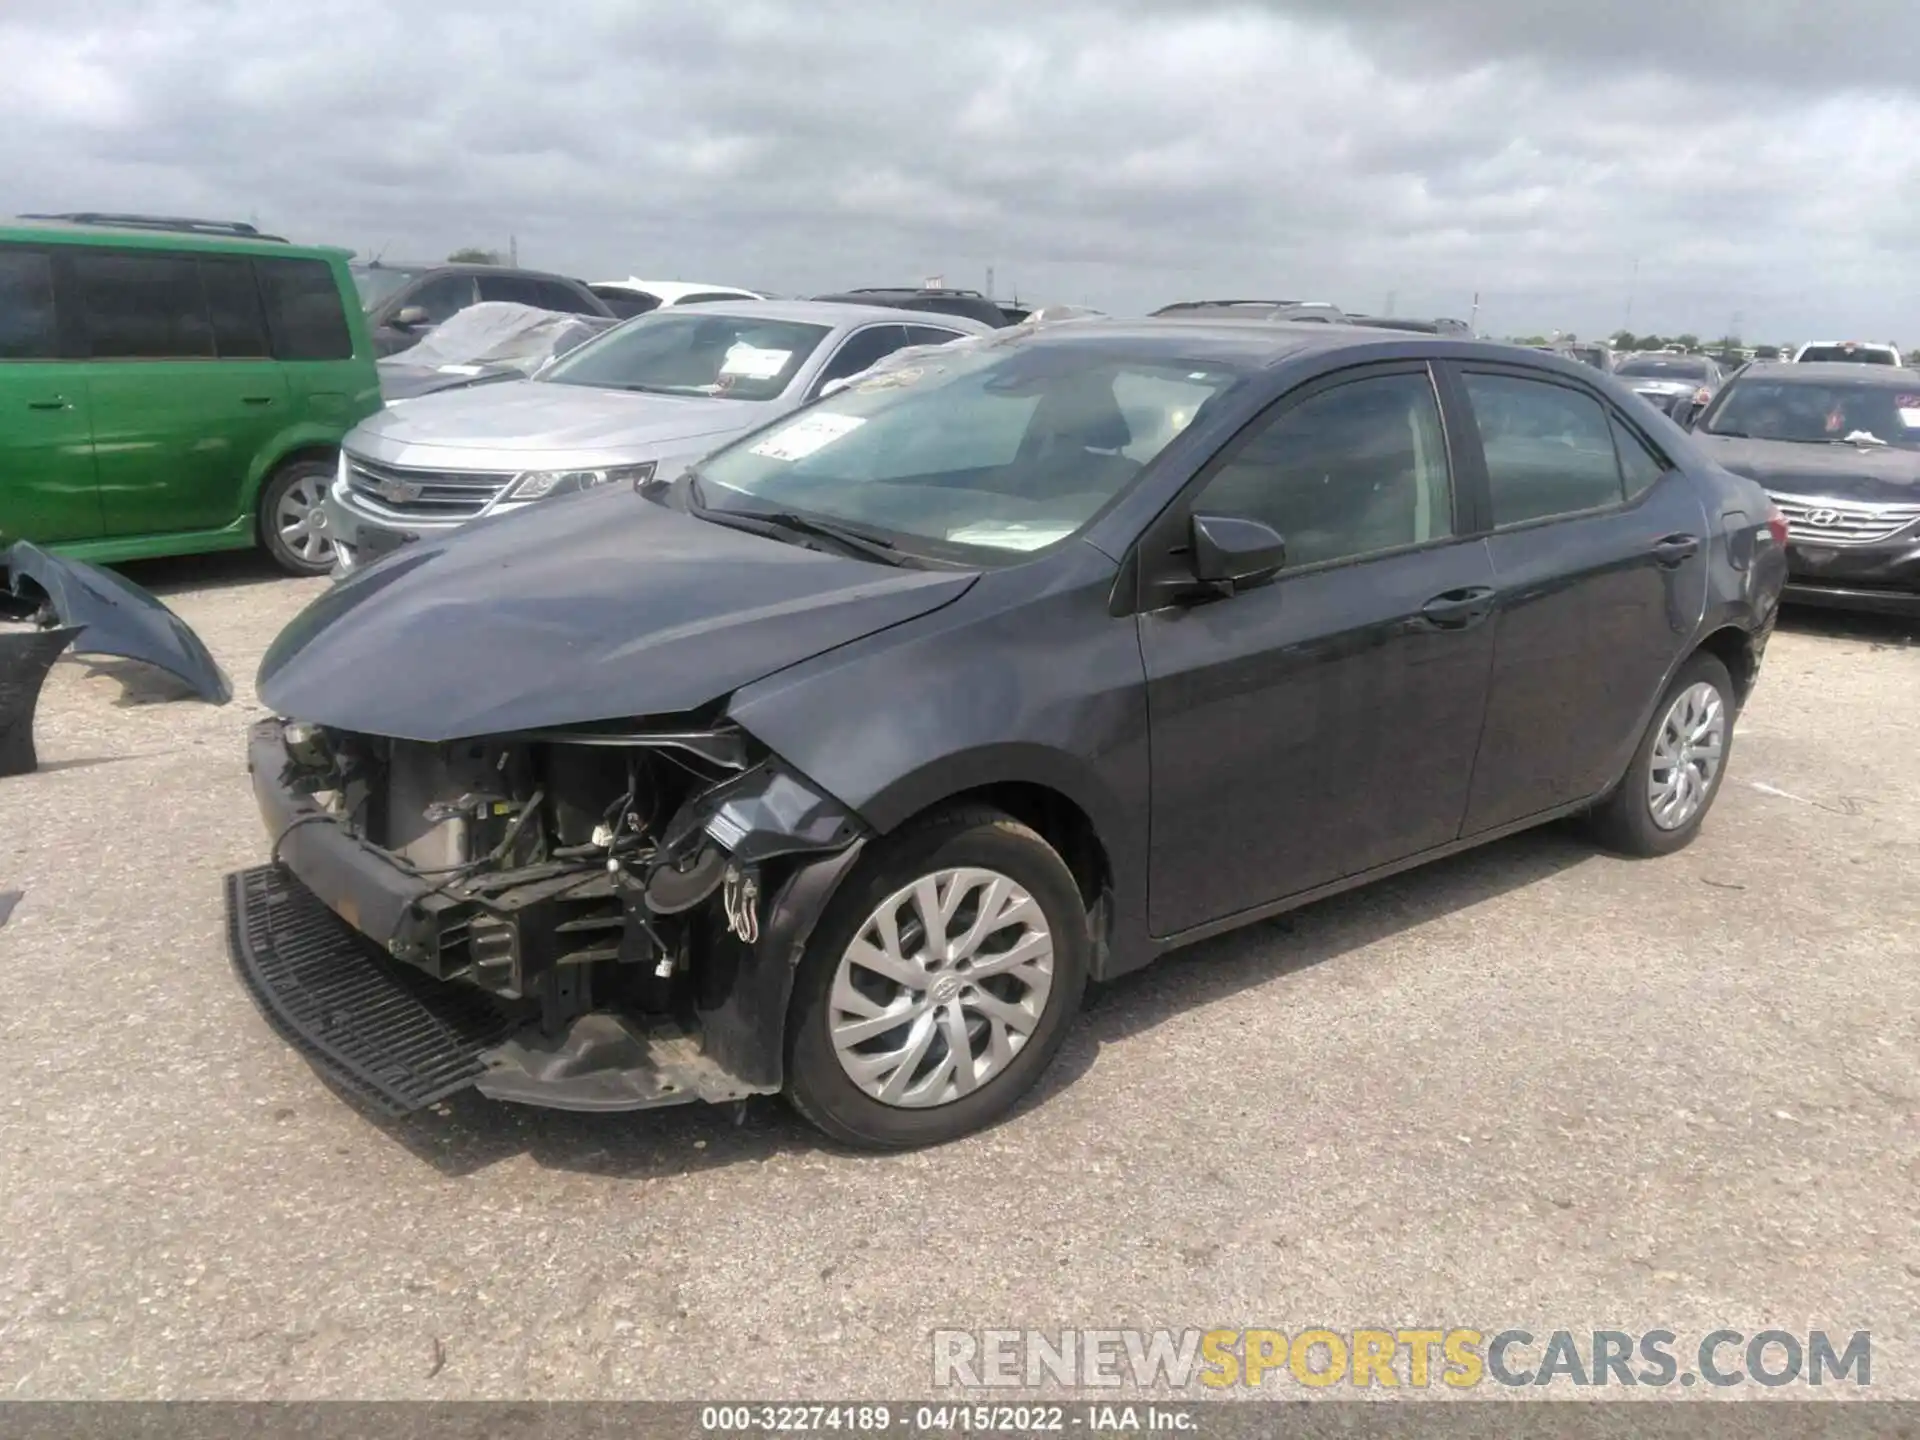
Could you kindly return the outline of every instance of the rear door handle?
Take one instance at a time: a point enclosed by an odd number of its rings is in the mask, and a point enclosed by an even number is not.
[[[1445,629],[1465,629],[1485,619],[1493,610],[1497,592],[1489,587],[1476,586],[1449,591],[1432,598],[1421,607],[1421,617],[1433,627]]]
[[[49,399],[27,401],[28,408],[43,411],[57,411],[69,409],[70,405],[65,396],[56,396]]]
[[[248,405],[263,406],[273,403],[273,396],[244,396],[242,402]]]
[[[1688,534],[1674,534],[1659,540],[1652,548],[1657,563],[1664,567],[1675,567],[1699,552],[1701,544],[1699,537]]]

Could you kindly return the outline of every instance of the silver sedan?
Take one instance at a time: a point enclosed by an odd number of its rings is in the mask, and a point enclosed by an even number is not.
[[[896,350],[990,333],[985,326],[965,318],[841,303],[741,301],[672,308],[638,317],[596,337],[527,380],[491,384],[392,403],[347,435],[335,478],[315,519],[333,548],[338,576],[413,540],[572,491],[664,475],[819,396],[833,381],[860,373]]]

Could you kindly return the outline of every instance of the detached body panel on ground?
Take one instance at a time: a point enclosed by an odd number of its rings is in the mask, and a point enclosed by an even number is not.
[[[830,1135],[875,1147],[948,1139],[1003,1115],[1048,1063],[1085,982],[1139,968],[1167,949],[1527,826],[1590,809],[1613,842],[1645,855],[1676,850],[1696,833],[1723,775],[1735,715],[1757,676],[1784,576],[1783,530],[1757,486],[1710,464],[1684,434],[1593,368],[1506,347],[1327,326],[1088,321],[886,368],[709,456],[681,482],[600,489],[413,545],[339,585],[289,627],[265,659],[250,769],[280,861],[231,887],[236,955],[258,999],[308,1051],[396,1109],[463,1083],[516,1100],[586,1109],[632,1108],[782,1089]],[[375,1035],[380,1014],[416,1017],[404,1043]]]

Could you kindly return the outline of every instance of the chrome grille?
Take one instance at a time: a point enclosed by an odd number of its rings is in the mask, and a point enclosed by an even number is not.
[[[477,515],[503,491],[513,478],[512,474],[434,470],[396,466],[347,455],[347,481],[355,498],[379,513],[428,520],[457,520]]]
[[[1787,520],[1791,540],[1834,545],[1869,544],[1891,539],[1920,520],[1920,504],[1881,505],[1852,502],[1839,503],[1818,498],[1776,494],[1772,497]]]

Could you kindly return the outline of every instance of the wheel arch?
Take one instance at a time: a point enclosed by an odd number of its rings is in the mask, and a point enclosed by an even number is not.
[[[1759,667],[1759,654],[1754,638],[1746,629],[1737,625],[1725,625],[1704,636],[1694,649],[1693,654],[1707,653],[1720,660],[1727,670],[1734,686],[1736,709],[1744,707],[1756,680]]]
[[[862,818],[883,837],[927,815],[970,804],[989,805],[1034,830],[1058,852],[1071,871],[1088,909],[1093,942],[1093,973],[1098,978],[1145,963],[1145,847],[1131,843],[1118,799],[1108,795],[1083,761],[1043,746],[998,746],[952,758],[897,781],[858,807]],[[1115,947],[1126,953],[1116,966]]]
[[[262,448],[249,472],[242,513],[252,515],[257,527],[259,520],[258,509],[263,491],[272,477],[289,464],[308,460],[336,464],[340,451],[340,438],[303,428],[294,430],[276,438],[273,444]]]

